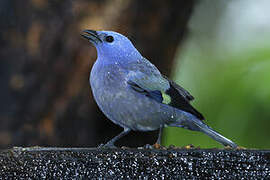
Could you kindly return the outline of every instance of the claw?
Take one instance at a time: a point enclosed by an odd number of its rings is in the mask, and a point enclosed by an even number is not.
[[[101,144],[96,148],[101,149],[116,149],[117,147],[115,145],[107,143],[108,144]]]

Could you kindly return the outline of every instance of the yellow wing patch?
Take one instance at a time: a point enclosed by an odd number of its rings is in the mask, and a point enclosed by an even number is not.
[[[171,102],[171,97],[167,94],[165,92],[161,92],[163,100],[162,103],[166,104],[170,104]]]

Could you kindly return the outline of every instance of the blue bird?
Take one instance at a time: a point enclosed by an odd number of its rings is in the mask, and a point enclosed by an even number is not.
[[[161,143],[162,129],[166,126],[180,127],[195,131],[199,131],[204,133],[225,146],[229,146],[233,148],[238,147],[235,143],[221,135],[208,126],[202,121],[205,117],[189,104],[194,98],[190,93],[180,86],[160,73],[156,67],[140,54],[128,38],[116,32],[110,31],[103,31],[85,30],[81,35],[92,43],[97,48],[97,59],[92,68],[90,75],[90,83],[94,98],[102,112],[113,122],[124,129],[120,134],[116,136],[104,145],[106,147],[115,147],[113,143],[127,134],[132,130],[137,131],[150,131],[159,129],[159,135],[157,141],[158,145]]]

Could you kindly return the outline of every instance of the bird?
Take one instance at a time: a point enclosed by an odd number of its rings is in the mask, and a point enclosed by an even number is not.
[[[116,148],[115,142],[127,134],[131,131],[150,131],[159,130],[158,137],[156,143],[161,145],[161,140],[163,128],[168,126],[179,127],[204,133],[225,146],[229,146],[232,148],[238,148],[237,144],[217,132],[205,123],[203,115],[193,107],[190,103],[194,98],[189,92],[179,85],[165,76],[148,60],[138,51],[130,40],[125,36],[117,32],[109,31],[83,30],[81,35],[94,45],[97,51],[97,58],[91,70],[89,80],[93,95],[98,106],[108,119],[123,128],[122,132],[103,145],[103,147]]]

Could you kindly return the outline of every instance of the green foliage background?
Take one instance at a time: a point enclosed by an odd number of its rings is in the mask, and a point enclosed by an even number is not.
[[[174,71],[174,80],[190,91],[195,98],[193,104],[198,110],[204,114],[206,123],[226,137],[235,141],[238,145],[250,148],[260,148],[262,149],[270,147],[270,133],[269,129],[270,125],[270,45],[263,42],[238,51],[229,51],[223,52],[213,47],[201,48],[195,41],[190,38],[177,59],[181,59],[177,64]],[[216,142],[200,132],[194,132],[179,128],[167,128],[164,139],[167,145],[173,144],[179,146],[183,146],[189,144],[202,147],[223,147]]]

